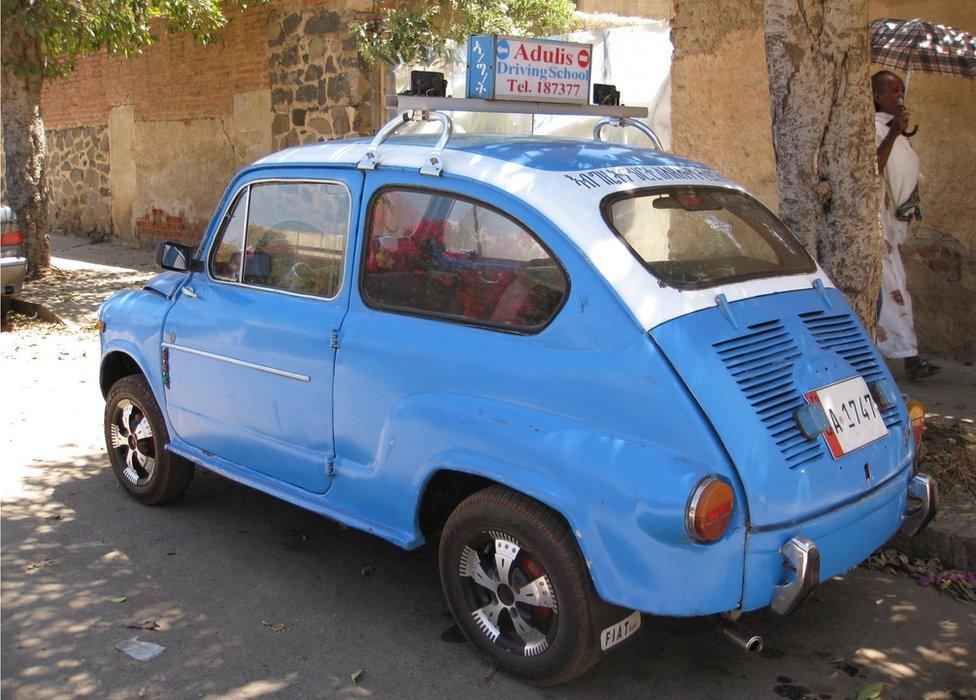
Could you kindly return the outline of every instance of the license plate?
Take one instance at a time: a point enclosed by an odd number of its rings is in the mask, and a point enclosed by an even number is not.
[[[619,622],[603,630],[600,637],[601,641],[601,649],[605,651],[626,639],[637,631],[641,624],[641,612],[635,611]]]
[[[805,398],[809,403],[821,405],[827,415],[829,427],[823,434],[832,455],[835,459],[884,437],[888,433],[879,409],[862,377],[856,377],[806,393]]]

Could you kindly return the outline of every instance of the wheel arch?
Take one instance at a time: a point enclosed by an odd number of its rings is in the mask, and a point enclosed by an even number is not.
[[[101,362],[99,376],[100,387],[103,398],[107,398],[108,393],[116,382],[126,376],[137,374],[147,378],[147,374],[132,354],[123,350],[115,349],[105,354]]]
[[[500,486],[538,502],[551,510],[565,526],[569,532],[573,532],[572,525],[560,508],[542,500],[538,496],[510,483],[490,478],[480,474],[455,468],[438,468],[429,475],[417,504],[417,515],[418,529],[425,538],[440,531],[447,519],[460,503],[470,496],[486,488],[493,486]],[[583,553],[577,540],[576,546],[581,558]]]

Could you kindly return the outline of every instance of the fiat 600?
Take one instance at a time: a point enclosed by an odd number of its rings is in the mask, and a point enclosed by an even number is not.
[[[935,483],[913,471],[914,444],[904,403],[885,364],[844,297],[776,216],[738,185],[707,166],[652,149],[605,142],[599,124],[593,140],[452,134],[450,117],[424,105],[388,123],[372,140],[337,141],[287,149],[248,166],[232,180],[198,249],[165,242],[157,254],[164,271],[139,291],[116,293],[100,310],[105,433],[112,466],[126,492],[147,505],[173,501],[187,489],[196,465],[409,549],[436,542],[446,602],[470,643],[503,670],[537,684],[556,684],[577,676],[640,627],[641,615],[697,616],[740,613],[768,607],[789,614],[819,582],[850,570],[899,530],[920,530],[935,512]],[[443,134],[396,136],[393,132],[413,119],[441,122]]]

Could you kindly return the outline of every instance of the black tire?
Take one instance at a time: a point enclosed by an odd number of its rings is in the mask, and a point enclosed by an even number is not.
[[[106,399],[104,426],[107,452],[114,472],[121,485],[131,497],[146,505],[156,505],[176,500],[186,491],[192,480],[194,469],[192,463],[165,450],[169,437],[165,422],[150,387],[142,375],[129,375],[117,381],[110,390]]]
[[[447,603],[458,625],[471,644],[505,672],[539,686],[556,686],[583,674],[601,657],[591,617],[590,596],[592,585],[571,532],[557,513],[540,503],[503,487],[493,486],[471,495],[454,510],[443,529],[439,550],[439,569]],[[535,589],[534,599],[547,604],[535,606],[524,603],[528,580],[546,580]],[[497,585],[504,577],[506,586],[498,585],[494,592],[476,580],[484,575]],[[508,566],[493,565],[500,553],[501,558],[513,557]],[[482,567],[476,576],[472,555]]]

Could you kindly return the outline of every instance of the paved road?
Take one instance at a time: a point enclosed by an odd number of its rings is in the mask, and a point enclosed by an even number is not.
[[[976,697],[976,607],[955,602],[902,577],[861,570],[823,585],[794,617],[752,614],[749,624],[766,635],[768,650],[762,657],[747,656],[723,641],[702,620],[646,619],[641,636],[582,679],[559,690],[538,691],[495,673],[460,640],[442,601],[431,549],[408,553],[202,471],[184,500],[168,507],[145,508],[128,499],[114,481],[102,445],[96,333],[22,329],[0,335],[3,368],[2,567],[2,695],[13,698],[81,696],[117,698],[250,697],[495,697],[500,696],[588,697],[611,694],[624,697],[854,697],[867,683],[886,682],[885,697]],[[113,647],[133,635],[167,646],[163,655],[145,663],[131,660]],[[160,626],[153,631],[127,628],[149,620]],[[349,675],[362,670],[358,685]]]

